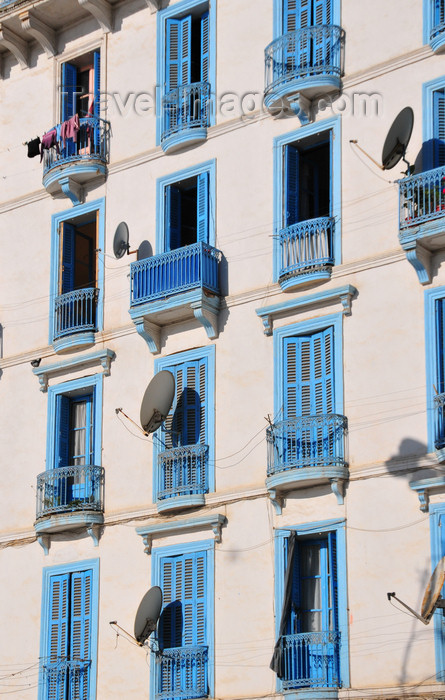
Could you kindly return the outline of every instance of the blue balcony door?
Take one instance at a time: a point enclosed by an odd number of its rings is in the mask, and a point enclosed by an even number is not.
[[[165,250],[169,251],[199,242],[208,243],[209,231],[209,172],[204,172],[196,176],[165,187]],[[194,279],[199,270],[194,267],[186,272],[187,276]]]
[[[206,552],[193,553],[161,558],[161,584],[163,595],[163,608],[159,625],[159,640],[162,651],[177,648],[202,647],[207,645],[206,615]],[[206,684],[206,667],[199,663],[181,662],[181,657],[169,664],[161,664],[159,686],[162,697],[194,697],[193,690]]]
[[[435,90],[433,94],[433,157],[432,168],[441,167],[445,165],[445,89]],[[440,202],[444,199],[441,195]],[[443,181],[439,185],[442,187]]]
[[[69,138],[61,149],[62,158],[72,157],[84,151],[94,152],[100,141],[99,135],[100,131],[99,123],[100,111],[100,51],[96,50],[71,63],[67,62],[62,64],[61,79],[61,123],[78,114],[81,119],[95,117],[98,121],[92,126],[83,122],[77,136],[76,142]]]
[[[79,289],[96,287],[96,221],[76,225],[65,221],[61,223],[60,234],[61,265],[59,281],[61,295]]]
[[[56,407],[56,454],[55,467],[70,467],[91,466],[94,462],[93,452],[94,446],[93,394],[76,397],[70,397],[62,394],[57,396]],[[94,493],[94,486],[91,482],[87,473],[79,472],[78,477],[64,474],[63,478],[58,480],[56,488],[57,495],[60,505],[68,505],[75,501],[85,501]]]
[[[331,25],[331,0],[283,0],[283,34],[313,27]],[[308,34],[303,32],[299,34],[294,42],[286,43],[284,61],[288,71],[307,66],[321,66],[326,60],[327,50],[323,33]]]
[[[283,411],[285,420],[326,415],[334,412],[335,396],[333,345],[333,327],[310,335],[284,338],[284,375],[283,379],[284,393]],[[291,464],[302,461],[309,467],[311,461],[318,462],[327,460],[332,452],[335,437],[331,429],[320,421],[300,422],[301,427],[294,430],[290,427],[283,445],[284,463]]]
[[[306,147],[301,143],[298,148],[295,144],[288,144],[284,150],[284,168],[285,172],[284,185],[284,208],[283,225],[287,227],[300,222],[315,218],[331,216],[332,207],[331,198],[331,184],[332,180],[331,165],[331,145],[330,140]]]
[[[434,393],[440,396],[445,394],[445,303],[445,299],[438,299],[435,303],[435,319],[436,341],[436,369],[435,386],[433,387]],[[436,416],[435,439],[435,445],[436,449],[442,449],[445,445],[445,414],[443,402],[440,402],[435,405]]]
[[[292,667],[296,670],[294,681],[307,682],[310,687],[334,686],[338,684],[338,643],[326,633],[338,631],[336,540],[336,533],[328,533],[327,537],[312,539],[300,539],[296,541],[296,546],[292,584],[292,602],[288,620],[287,635],[301,635]]]
[[[50,580],[48,637],[47,644],[47,660],[44,665],[45,673],[45,697],[49,700],[89,700],[89,666],[91,658],[91,614],[92,570],[52,576]]]

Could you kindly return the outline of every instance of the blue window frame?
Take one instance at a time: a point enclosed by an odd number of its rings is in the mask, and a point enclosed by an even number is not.
[[[163,607],[158,625],[159,643],[162,653],[159,663],[152,663],[151,686],[151,696],[154,700],[161,699],[184,700],[188,698],[213,696],[214,674],[213,666],[214,644],[214,542],[205,541],[184,544],[174,547],[155,548],[152,552],[152,583],[161,587],[163,594]]]
[[[44,568],[43,574],[41,636],[41,664],[38,700],[73,700],[77,698],[92,700],[96,697],[96,671],[98,608],[99,560],[91,560],[68,565]]]
[[[61,63],[61,122],[67,120],[77,114],[81,117],[100,117],[100,50],[96,49],[69,62]]]
[[[326,25],[340,25],[340,4],[339,0],[274,0],[274,39],[288,32],[313,26]]]
[[[434,449],[441,460],[445,455],[445,357],[444,353],[445,343],[445,287],[425,291],[425,333],[426,355],[427,405],[428,449],[431,453]]]
[[[153,487],[156,501],[163,502],[180,498],[183,505],[194,504],[194,498],[215,490],[214,461],[214,404],[215,346],[210,346],[155,360],[155,371],[169,370],[175,378],[175,395],[172,407],[162,428],[157,431],[154,442],[154,482]]]
[[[161,143],[161,134],[170,128],[185,129],[198,126],[200,121],[206,127],[214,123],[214,112],[210,105],[215,89],[216,2],[197,0],[183,0],[158,12],[158,44],[157,67],[158,83],[161,87],[161,99],[179,90],[182,104],[181,110],[176,100],[172,101],[168,109],[169,117],[166,123],[161,112],[158,116],[157,129],[157,143]],[[196,110],[196,104],[200,104],[199,115]]]
[[[75,336],[87,333],[89,342],[94,341],[94,333],[103,329],[103,292],[104,272],[103,255],[99,252],[104,250],[105,200],[101,199],[52,215],[52,226],[50,304],[49,341],[58,349],[66,349],[78,342]]]
[[[331,266],[341,263],[341,179],[340,122],[337,117],[303,127],[293,132],[276,138],[274,142],[274,219],[275,223],[274,248],[274,281],[279,281],[285,289],[299,277],[302,281],[329,278]],[[303,243],[310,239],[311,245]]]
[[[157,199],[158,213],[157,220],[156,253],[162,253],[199,242],[215,246],[215,174],[216,166],[215,161],[210,161],[161,178],[157,182]]]
[[[445,504],[435,504],[429,506],[430,517],[431,557],[431,570],[432,572],[440,560],[445,554]],[[445,618],[443,609],[438,608],[433,615],[435,634],[436,676],[437,681],[441,682],[445,682]],[[442,597],[445,598],[445,585],[441,592]]]
[[[424,37],[424,43],[427,44],[429,43],[435,52],[441,52],[445,44],[445,0],[423,0],[423,15]]]
[[[275,552],[276,627],[277,642],[275,647],[273,667],[278,677],[278,690],[312,688],[345,687],[349,686],[347,597],[346,584],[346,550],[344,521],[329,521],[299,525],[294,528],[276,531]]]

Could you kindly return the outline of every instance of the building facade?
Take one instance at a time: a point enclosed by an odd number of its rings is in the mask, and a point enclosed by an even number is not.
[[[425,625],[387,594],[393,592],[419,614],[430,575],[445,553],[442,525],[445,514],[445,63],[445,0],[242,0],[0,0],[0,425],[3,483],[0,495],[0,618],[2,622],[0,692],[29,700],[192,699],[445,698],[445,621],[440,606]],[[138,428],[141,405],[149,380],[166,370],[174,381],[173,401],[161,427],[149,435]],[[164,601],[156,633],[141,647],[132,638],[135,613],[149,587],[160,586]],[[390,150],[392,170],[380,168],[385,139],[397,115],[405,109]]]

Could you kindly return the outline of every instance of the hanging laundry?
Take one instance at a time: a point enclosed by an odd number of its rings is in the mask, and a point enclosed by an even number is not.
[[[55,145],[57,153],[58,154],[60,153],[59,146],[57,139],[57,132],[55,128],[54,128],[49,131],[43,135],[41,140],[40,161],[41,163],[43,159],[43,151],[49,149]]]
[[[41,142],[39,137],[33,139],[28,142],[27,141],[28,151],[27,155],[30,159],[40,154],[40,144]]]
[[[80,128],[78,113],[74,115],[74,116],[62,123],[61,128],[61,133],[60,135],[63,143],[63,147],[65,147],[65,143],[67,138],[71,138],[75,144],[77,140],[77,134]]]

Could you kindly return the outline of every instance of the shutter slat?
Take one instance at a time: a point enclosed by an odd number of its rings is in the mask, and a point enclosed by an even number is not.
[[[210,45],[209,34],[209,12],[207,11],[203,13],[201,20],[201,82],[209,82],[209,63],[210,59],[209,50]]]

